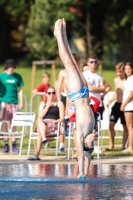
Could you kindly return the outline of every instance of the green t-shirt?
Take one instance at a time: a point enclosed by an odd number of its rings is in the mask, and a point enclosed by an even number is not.
[[[0,82],[1,88],[0,86],[1,92],[0,90],[1,96],[1,102],[4,102],[14,104],[18,104],[18,87],[22,87],[24,84],[23,80],[22,79],[21,75],[17,74],[19,73],[8,74],[5,72],[4,72],[0,74]]]

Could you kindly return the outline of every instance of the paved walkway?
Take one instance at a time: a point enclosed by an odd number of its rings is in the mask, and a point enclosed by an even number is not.
[[[41,160],[39,161],[28,161],[26,155],[22,155],[20,159],[19,160],[18,155],[12,155],[14,156],[8,155],[0,155],[0,164],[16,164],[25,163],[23,164],[30,163],[43,163],[56,164],[54,163],[60,164],[58,163],[67,164],[74,164],[78,162],[75,160],[69,159],[71,160],[67,160],[65,156],[58,156],[58,158],[56,161],[54,156],[41,156]],[[124,165],[129,164],[133,165],[133,156],[115,156],[113,157],[107,157],[101,158],[98,160],[95,158],[91,160],[93,161],[90,163],[95,165],[98,164],[112,164],[110,165],[116,164],[120,164]]]

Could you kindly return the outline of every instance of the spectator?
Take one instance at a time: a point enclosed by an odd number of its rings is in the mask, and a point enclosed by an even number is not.
[[[102,118],[103,109],[103,105],[101,96],[102,95],[100,94],[105,92],[105,87],[103,82],[103,78],[95,72],[97,67],[98,62],[96,56],[93,55],[89,57],[87,63],[89,69],[84,72],[83,71],[83,76],[84,76],[88,84],[89,92],[89,96],[93,96],[100,100],[100,103],[98,111],[101,115]]]
[[[110,100],[108,101],[107,106],[108,107],[114,100],[115,102],[115,103],[112,108],[111,114],[110,115],[109,132],[109,146],[104,150],[107,151],[114,150],[114,142],[115,132],[114,127],[120,117],[121,123],[123,126],[124,131],[123,134],[122,149],[124,151],[128,136],[128,133],[125,120],[124,113],[124,112],[120,110],[121,104],[122,104],[123,92],[124,84],[125,80],[124,71],[124,63],[120,62],[122,63],[118,63],[115,68],[117,76],[118,77],[114,79],[114,94]]]
[[[35,94],[39,92],[46,92],[47,88],[51,85],[49,84],[50,78],[50,74],[48,72],[44,72],[42,76],[42,84],[40,85],[32,91],[32,94]],[[44,96],[42,97],[44,98]],[[42,99],[44,100],[46,99]]]
[[[45,142],[51,141],[51,136],[54,136],[54,134],[51,134],[57,132],[58,122],[63,122],[64,120],[64,106],[62,102],[60,101],[57,102],[55,95],[55,90],[54,88],[50,86],[46,91],[46,95],[47,99],[45,102],[43,100],[40,104],[38,113],[37,128],[38,135],[37,146],[37,150],[35,156],[29,157],[28,160],[40,160],[40,158],[39,157],[42,144],[43,143],[47,143]],[[61,130],[60,140],[60,144],[62,143],[62,139],[64,136],[64,132],[61,132],[64,130]]]
[[[123,101],[121,107],[121,111],[124,111],[125,118],[126,122],[126,124],[128,131],[128,135],[129,145],[127,149],[123,150],[124,153],[131,152],[133,152],[133,64],[129,62],[125,64],[124,69],[126,77],[126,82],[125,80],[124,86]]]
[[[83,72],[89,69],[87,64],[84,64],[82,67],[82,72]]]
[[[8,59],[5,63],[4,72],[0,74],[1,93],[1,116],[0,118],[3,120],[9,120],[10,125],[11,123],[11,121],[15,112],[17,112],[23,108],[23,92],[22,87],[24,84],[22,78],[20,74],[14,72],[14,70],[16,67],[15,61],[12,59]],[[4,148],[2,151],[3,153],[7,153],[9,152],[8,139],[9,138],[5,138],[4,140],[5,144]],[[14,138],[12,138],[12,146],[13,152],[14,152],[18,153],[19,151],[16,146],[16,139]],[[8,132],[8,128],[6,123],[3,123],[2,126],[2,131],[7,132]],[[18,102],[18,97],[19,96],[19,105]],[[15,126],[13,130],[14,132],[15,130]],[[18,95],[18,91],[19,91],[19,95]]]

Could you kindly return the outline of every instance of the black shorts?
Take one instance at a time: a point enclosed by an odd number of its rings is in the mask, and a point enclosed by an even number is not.
[[[112,110],[110,116],[110,121],[115,122],[116,123],[120,117],[121,123],[121,124],[126,125],[124,114],[124,112],[120,110],[121,104],[122,103],[116,102],[115,101],[114,107],[113,105]]]
[[[61,100],[63,103],[65,108],[66,106],[66,96],[61,95]]]

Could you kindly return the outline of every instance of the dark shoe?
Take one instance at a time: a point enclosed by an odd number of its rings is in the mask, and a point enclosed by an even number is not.
[[[12,147],[12,151],[15,153],[19,153],[19,149],[17,149],[16,144],[13,144]]]
[[[41,141],[43,142],[41,143],[45,144],[49,141],[46,139],[45,139]]]
[[[2,151],[4,153],[8,153],[9,151],[9,146],[7,145],[5,145]]]
[[[34,155],[30,157],[26,160],[37,161],[35,160],[40,160],[42,159],[38,158]]]
[[[104,153],[105,152],[113,151],[113,149],[109,149],[108,147],[104,149]]]

